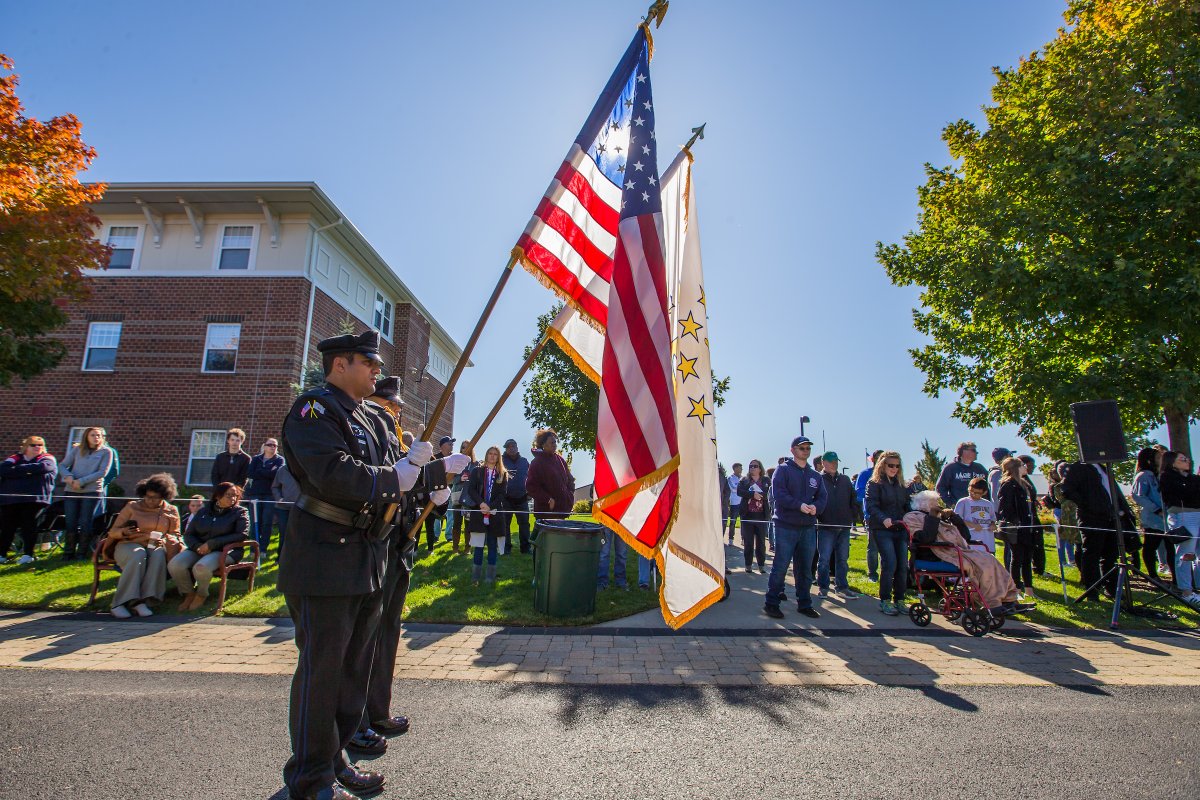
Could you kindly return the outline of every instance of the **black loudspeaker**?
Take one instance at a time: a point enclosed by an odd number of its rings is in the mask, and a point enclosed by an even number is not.
[[[1070,407],[1080,454],[1082,461],[1088,463],[1112,463],[1124,461],[1129,459],[1118,406],[1116,401],[1090,401],[1073,403]]]

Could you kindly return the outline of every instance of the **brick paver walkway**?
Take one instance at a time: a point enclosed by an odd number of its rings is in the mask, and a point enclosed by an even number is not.
[[[833,635],[784,635],[742,636],[607,634],[598,629],[566,633],[455,626],[417,626],[404,637],[398,657],[398,678],[539,682],[579,684],[738,685],[839,685],[872,684],[923,686],[946,685],[1200,685],[1200,635],[1195,633],[1109,634],[1020,633],[975,639],[955,630],[838,631]],[[0,668],[29,668],[290,674],[296,661],[290,625],[259,621],[179,621],[152,619],[120,622],[98,615],[0,612]]]

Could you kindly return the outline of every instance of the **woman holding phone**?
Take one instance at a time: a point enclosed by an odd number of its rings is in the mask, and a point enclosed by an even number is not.
[[[98,551],[98,557],[111,556],[121,568],[121,575],[112,601],[111,614],[118,619],[129,619],[134,613],[144,618],[153,614],[146,601],[161,601],[165,595],[167,554],[166,547],[178,539],[180,519],[178,511],[170,502],[177,494],[176,482],[169,474],[161,473],[147,477],[138,483],[135,490],[138,500],[126,504],[112,521],[102,553]]]

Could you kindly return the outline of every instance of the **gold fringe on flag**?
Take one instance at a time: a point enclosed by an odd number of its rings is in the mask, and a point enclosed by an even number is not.
[[[567,294],[559,285],[554,282],[533,262],[527,257],[523,249],[519,246],[514,246],[511,256],[521,263],[525,270],[540,283],[555,294],[566,304],[573,308],[588,325],[601,333],[605,333],[605,326],[585,311],[579,304],[576,299]]]
[[[601,384],[601,376],[595,372],[591,366],[566,339],[558,329],[549,326],[545,334],[555,343],[589,379],[597,385]]]

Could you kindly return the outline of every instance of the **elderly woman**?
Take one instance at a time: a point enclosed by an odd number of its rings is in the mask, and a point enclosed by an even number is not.
[[[159,473],[148,477],[137,484],[135,491],[139,499],[126,504],[116,516],[109,530],[101,557],[111,555],[122,570],[111,608],[112,615],[120,620],[132,617],[129,605],[138,616],[147,617],[153,613],[147,604],[148,600],[161,601],[165,595],[167,557],[165,548],[170,540],[178,536],[180,519],[177,509],[170,502],[176,495],[176,483],[169,474]]]
[[[1033,606],[1017,605],[1017,589],[1011,577],[1000,562],[987,552],[969,549],[969,529],[961,517],[948,509],[942,508],[940,495],[935,491],[923,491],[914,496],[912,502],[914,510],[904,514],[903,523],[912,533],[915,546],[937,543],[952,545],[957,551],[942,547],[933,547],[928,550],[938,559],[957,566],[960,555],[965,573],[980,591],[984,601],[993,614],[1008,614],[1028,610]]]
[[[248,539],[249,517],[247,510],[238,504],[243,494],[239,485],[229,482],[223,482],[214,487],[211,498],[195,513],[191,515],[184,536],[185,549],[169,561],[168,568],[179,592],[185,595],[179,611],[192,611],[206,603],[212,578],[221,565],[223,547]],[[242,558],[242,549],[229,552],[224,565],[234,564]]]

